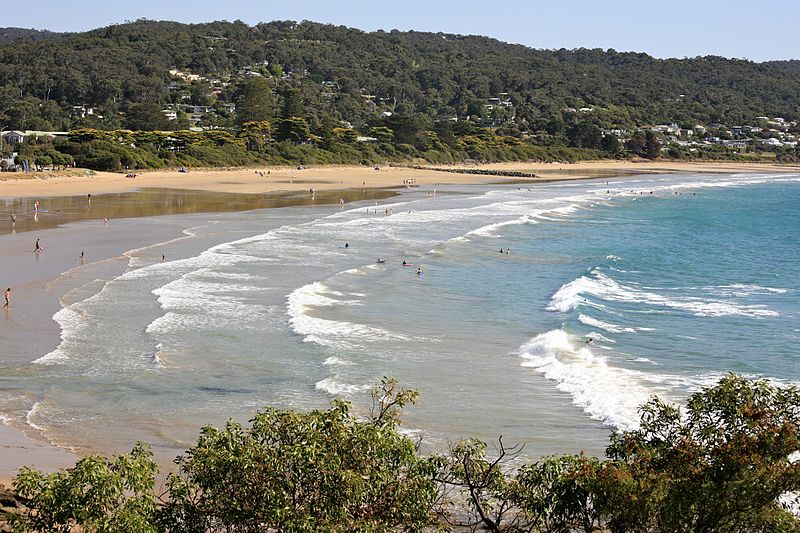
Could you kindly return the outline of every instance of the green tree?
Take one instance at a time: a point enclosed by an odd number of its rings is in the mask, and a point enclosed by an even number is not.
[[[646,140],[644,134],[640,131],[636,131],[632,137],[625,142],[625,146],[628,151],[633,155],[638,156],[644,156],[646,152],[645,149],[646,144]]]
[[[616,157],[622,149],[622,145],[616,135],[610,134],[603,136],[600,144],[600,148],[607,154],[612,157]]]
[[[208,106],[212,105],[214,99],[212,97],[211,90],[211,86],[207,81],[201,80],[193,81],[190,87],[190,100],[193,105],[204,106]]]
[[[286,90],[283,96],[284,100],[281,116],[283,118],[300,117],[304,117],[304,109],[302,93],[300,89],[292,87]]]
[[[373,409],[370,418],[360,420],[352,414],[347,402],[335,401],[331,409],[302,412],[268,409],[257,414],[248,429],[230,421],[224,429],[204,428],[198,443],[176,462],[181,472],[169,476],[170,502],[162,509],[160,524],[170,531],[371,531],[418,530],[432,522],[431,509],[437,492],[433,477],[435,462],[417,457],[415,443],[396,432],[400,408],[416,400],[416,392],[400,389],[395,381],[385,380],[373,392]]]
[[[647,131],[645,137],[645,156],[649,159],[657,159],[660,155],[661,148],[661,144],[655,132]]]
[[[154,490],[157,467],[152,458],[152,453],[147,445],[139,442],[129,454],[116,457],[110,460],[97,456],[90,456],[78,461],[72,469],[47,475],[28,467],[23,467],[14,480],[14,488],[19,495],[29,500],[29,513],[11,515],[15,531],[54,533],[70,533],[76,525],[96,533],[116,533],[122,531],[135,531],[145,533],[157,531],[153,518],[155,507]]]
[[[582,122],[568,127],[566,133],[570,146],[581,148],[600,148],[602,140],[602,134],[599,128],[594,124],[587,122]]]
[[[555,531],[583,530],[704,532],[799,531],[800,522],[782,508],[779,498],[796,492],[800,486],[800,463],[792,458],[800,449],[800,391],[795,387],[778,386],[763,380],[752,381],[740,376],[729,375],[714,386],[693,394],[688,401],[684,412],[678,407],[655,398],[642,407],[639,429],[614,433],[607,451],[608,460],[600,462],[580,456],[554,458],[520,469],[513,498],[528,514],[541,516]]]
[[[267,121],[252,121],[250,122],[246,122],[241,126],[240,135],[246,141],[248,149],[253,150],[259,150],[263,148],[271,136],[271,124]]]
[[[378,126],[370,128],[369,132],[371,136],[376,138],[378,142],[385,143],[391,143],[394,138],[394,132],[390,128],[383,126]]]
[[[277,120],[276,129],[276,139],[284,141],[289,141],[295,143],[302,143],[307,141],[310,133],[308,124],[305,119],[298,117],[292,117]]]
[[[253,77],[241,81],[237,86],[233,96],[234,102],[236,105],[236,123],[240,125],[246,122],[256,121],[266,121],[271,120],[273,116],[274,100],[272,89],[264,78],[258,77]]]
[[[125,127],[131,130],[152,131],[159,131],[169,129],[169,122],[165,116],[160,105],[153,103],[143,103],[141,104],[133,104],[128,107],[125,113]]]

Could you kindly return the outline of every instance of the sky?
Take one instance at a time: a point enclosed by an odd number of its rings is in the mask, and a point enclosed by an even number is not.
[[[141,18],[192,23],[219,20],[241,20],[249,24],[274,20],[309,20],[353,27],[369,31],[395,29],[483,35],[536,48],[597,48],[645,52],[660,58],[712,55],[750,59],[755,61],[800,58],[800,41],[797,37],[800,8],[799,0],[773,0],[766,2],[747,0],[727,0],[722,2],[675,0],[666,1],[630,0],[508,0],[504,1],[444,0],[376,0],[364,1],[342,0],[125,0],[27,0],[5,8],[0,25],[61,31],[82,31]]]

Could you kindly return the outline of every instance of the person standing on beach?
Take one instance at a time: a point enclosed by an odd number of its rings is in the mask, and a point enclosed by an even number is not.
[[[3,307],[3,308],[7,309],[10,308],[11,289],[9,286],[5,292],[5,303]]]
[[[34,205],[34,209],[37,213],[39,210],[39,208],[40,204],[38,200],[36,200]]]

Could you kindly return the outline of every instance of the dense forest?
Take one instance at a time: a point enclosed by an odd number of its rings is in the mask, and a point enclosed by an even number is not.
[[[0,122],[6,129],[60,131],[88,128],[100,130],[185,130],[195,128],[236,130],[246,121],[269,121],[273,130],[299,145],[331,138],[333,129],[344,128],[374,139],[370,129],[384,126],[392,132],[391,150],[369,150],[359,159],[367,161],[424,155],[437,141],[448,147],[432,160],[458,160],[466,157],[502,159],[506,156],[472,152],[457,141],[490,129],[490,134],[519,139],[544,148],[556,145],[599,150],[616,157],[625,147],[612,142],[603,147],[601,129],[623,129],[629,133],[653,124],[670,123],[691,127],[697,124],[747,124],[762,116],[796,119],[800,108],[800,69],[795,61],[763,63],[717,57],[658,60],[645,54],[594,49],[538,50],[485,37],[408,31],[372,32],[310,22],[277,21],[250,26],[240,21],[191,24],[142,20],[74,34],[59,34],[14,28],[0,29]],[[294,135],[278,122],[293,117],[303,119]],[[250,154],[251,159],[271,160],[275,157]],[[423,134],[434,130],[438,138]]]

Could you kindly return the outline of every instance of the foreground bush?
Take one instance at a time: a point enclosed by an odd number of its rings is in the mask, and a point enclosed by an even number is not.
[[[732,375],[690,397],[684,411],[655,398],[641,408],[641,424],[638,430],[613,433],[605,460],[578,455],[553,457],[520,467],[515,459],[520,449],[504,445],[501,437],[494,453],[487,454],[487,444],[472,439],[456,443],[442,456],[421,457],[415,444],[397,431],[399,410],[416,399],[416,392],[400,389],[392,379],[373,389],[373,410],[367,419],[356,419],[346,402],[336,401],[330,409],[305,412],[267,409],[257,414],[247,429],[231,421],[224,429],[203,428],[198,444],[176,460],[180,472],[168,476],[166,493],[158,498],[153,492],[156,469],[148,448],[139,443],[130,454],[109,460],[91,456],[78,462],[74,469],[45,476],[34,469],[22,468],[14,483],[19,494],[30,499],[30,511],[13,517],[17,531],[67,532],[76,524],[90,531],[244,532],[477,530],[497,532],[630,532],[800,532],[800,522],[780,502],[798,503],[792,493],[800,488],[800,464],[790,458],[800,450],[800,390]]]

